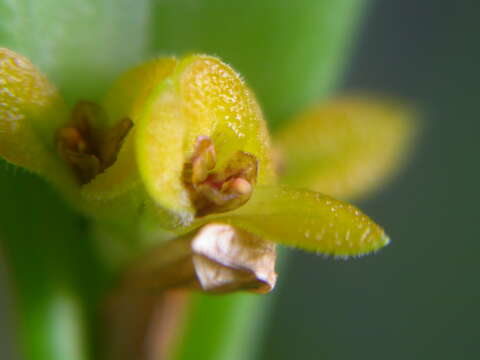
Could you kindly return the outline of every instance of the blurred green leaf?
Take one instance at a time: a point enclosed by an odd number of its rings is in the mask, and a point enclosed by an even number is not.
[[[104,94],[108,85],[120,71],[144,58],[149,45],[149,22],[150,0],[111,0],[0,0],[0,45],[7,47],[27,57],[47,75],[51,81],[59,87],[62,93],[69,101],[75,101],[80,98],[95,99]]]
[[[335,87],[347,59],[346,53],[354,37],[357,21],[364,8],[365,0],[299,0],[294,2],[287,0],[253,0],[235,1],[209,0],[200,1],[182,0],[161,0],[154,3],[153,40],[155,50],[162,53],[199,52],[216,55],[232,65],[249,83],[258,97],[268,119],[273,127],[285,121],[309,104],[326,96]]]

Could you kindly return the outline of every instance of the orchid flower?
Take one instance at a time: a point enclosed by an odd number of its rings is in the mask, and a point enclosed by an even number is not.
[[[392,173],[406,151],[412,131],[409,112],[388,102],[359,97],[342,98],[316,106],[300,115],[293,124],[280,130],[272,140],[261,110],[252,91],[235,71],[216,57],[195,54],[178,59],[173,57],[154,59],[129,70],[118,78],[100,104],[81,99],[70,109],[52,83],[26,58],[4,47],[0,53],[0,157],[45,179],[60,192],[68,203],[91,220],[98,233],[98,240],[110,253],[111,265],[121,272],[128,289],[152,289],[191,288],[214,293],[241,290],[264,293],[273,289],[277,276],[275,272],[275,244],[342,258],[354,257],[377,251],[390,241],[383,229],[354,206],[330,196],[346,199],[357,197],[376,186],[381,179]]]

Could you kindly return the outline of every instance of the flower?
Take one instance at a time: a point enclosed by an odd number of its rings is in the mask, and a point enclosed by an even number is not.
[[[367,179],[370,171],[376,179],[385,175],[405,145],[409,133],[404,114],[374,102],[344,100],[328,110],[314,109],[292,127],[282,130],[276,144],[283,147],[283,158],[275,162],[269,132],[253,93],[235,71],[217,58],[204,55],[191,55],[181,59],[171,58],[155,59],[128,71],[116,81],[101,104],[81,100],[70,110],[52,84],[25,58],[7,49],[0,49],[0,156],[45,178],[61,191],[71,204],[88,216],[118,246],[129,248],[124,262],[138,256],[141,260],[126,279],[147,286],[180,286],[199,287],[205,291],[221,292],[243,289],[259,292],[271,291],[275,282],[275,243],[341,257],[356,256],[376,251],[390,242],[383,229],[352,205],[320,193],[279,184],[278,173],[284,172],[287,182],[299,186],[309,185],[323,189],[337,189],[340,196],[360,192],[349,185],[348,171],[363,162],[363,170],[355,170],[355,178]],[[378,148],[369,144],[372,139],[361,135],[368,127],[377,132],[382,161],[367,162]],[[362,125],[351,126],[359,109],[365,120]],[[333,161],[335,150],[344,150],[344,157]],[[150,274],[163,273],[160,285]],[[331,113],[337,121],[330,124],[324,121]],[[319,181],[333,174],[339,181]],[[345,150],[350,138],[354,150]],[[304,145],[311,150],[302,154]],[[334,133],[343,127],[340,137]]]

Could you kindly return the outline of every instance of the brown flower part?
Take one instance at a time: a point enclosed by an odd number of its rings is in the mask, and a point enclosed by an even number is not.
[[[79,181],[83,184],[87,183],[114,163],[118,153],[125,138],[133,125],[132,121],[128,118],[124,118],[112,127],[104,128],[108,121],[107,115],[100,106],[94,103],[85,101],[81,101],[77,103],[72,112],[72,118],[69,126],[61,129],[57,135],[57,144],[58,150],[61,155],[70,165]]]
[[[241,151],[236,152],[221,171],[216,170],[216,154],[215,147],[211,139],[206,136],[199,136],[197,140],[194,152],[191,158],[185,165],[183,175],[184,182],[189,190],[191,199],[195,207],[197,216],[202,216],[213,213],[219,213],[229,211],[239,207],[246,203],[250,199],[257,176],[257,159],[251,154]]]
[[[272,290],[276,282],[277,275],[274,270],[276,258],[275,245],[271,242],[263,240],[246,232],[236,229],[229,225],[221,224],[210,224],[203,227],[192,241],[193,262],[199,286],[205,291],[219,293],[244,290],[256,293],[267,293]]]
[[[197,232],[168,242],[158,248],[148,252],[141,260],[130,268],[120,287],[113,292],[107,304],[108,344],[108,353],[104,358],[120,360],[135,358],[168,359],[176,338],[175,330],[182,323],[187,297],[185,290],[192,289],[208,293],[229,293],[235,291],[247,291],[255,293],[268,293],[274,288],[277,276],[274,269],[276,258],[275,244],[261,239],[249,233],[237,229],[228,224],[212,223],[206,225]]]
[[[227,224],[213,223],[206,225],[197,232],[169,242],[148,254],[141,262],[132,267],[124,283],[124,288],[139,291],[162,291],[174,288],[185,288],[196,289],[211,293],[220,293],[244,290],[256,293],[267,293],[274,288],[277,276],[274,269],[276,258],[275,244],[261,239],[251,234]]]

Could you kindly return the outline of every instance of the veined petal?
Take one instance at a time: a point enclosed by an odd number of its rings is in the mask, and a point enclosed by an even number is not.
[[[68,177],[68,168],[62,165],[56,152],[55,145],[55,138],[57,130],[68,121],[68,111],[62,99],[55,88],[44,75],[40,73],[28,59],[6,48],[0,48],[0,156],[12,163],[25,168],[58,183],[62,176]]]
[[[344,199],[358,198],[375,189],[399,168],[411,145],[415,129],[412,112],[405,107],[390,102],[362,97],[348,97],[337,99],[315,107],[307,111],[276,135],[275,140],[280,152],[279,156],[282,182],[291,186],[307,188]]]
[[[251,154],[258,160],[258,184],[267,184],[273,181],[274,173],[270,159],[270,141],[264,120],[254,97],[242,80],[230,67],[216,58],[202,55],[193,55],[182,60],[177,66],[173,74],[157,87],[151,96],[144,112],[138,121],[136,142],[137,158],[141,175],[148,192],[159,205],[178,214],[188,223],[195,214],[189,194],[182,177],[185,165],[194,152],[197,141],[200,137],[209,137],[215,146],[217,167],[221,168],[239,151]]]
[[[220,221],[225,222],[268,240],[281,244],[319,253],[343,257],[362,255],[379,249],[389,243],[389,239],[383,229],[354,206],[312,191],[273,186],[271,187],[258,187],[250,201],[244,206],[226,215],[206,218],[202,222]]]

